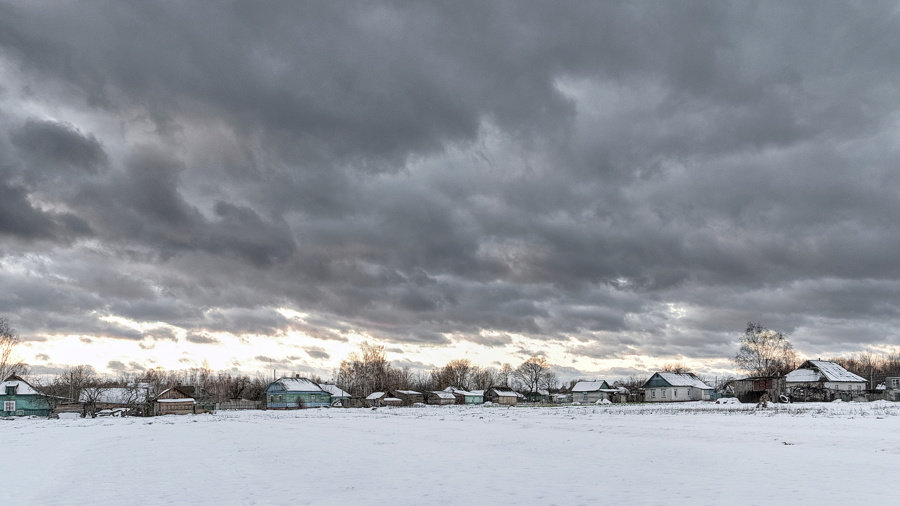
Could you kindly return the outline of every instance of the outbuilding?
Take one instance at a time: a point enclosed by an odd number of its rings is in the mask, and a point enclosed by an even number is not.
[[[456,399],[456,404],[483,404],[484,400],[484,390],[470,391],[451,386],[444,389],[445,392],[452,393]]]
[[[389,397],[400,399],[404,406],[410,406],[414,404],[426,402],[423,394],[419,392],[410,390],[393,390],[389,392]]]
[[[431,392],[426,392],[425,396],[427,404],[434,405],[449,405],[456,404],[456,396],[452,393],[444,391],[429,391]]]
[[[491,387],[484,392],[484,399],[487,401],[502,405],[513,406],[517,404],[519,395],[507,387]]]
[[[585,403],[592,404],[602,400],[609,400],[611,395],[618,391],[610,386],[605,380],[595,380],[593,381],[579,381],[573,386],[571,391],[572,397],[572,402]]]

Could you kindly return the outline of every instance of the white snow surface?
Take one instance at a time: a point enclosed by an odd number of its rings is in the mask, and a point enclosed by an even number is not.
[[[708,402],[638,405],[533,407],[435,406],[418,408],[322,409],[287,411],[233,411],[202,415],[51,420],[34,418],[0,419],[0,443],[8,456],[9,478],[0,489],[0,504],[66,505],[70,504],[335,505],[439,504],[446,505],[514,504],[519,505],[772,505],[802,502],[806,504],[895,504],[896,493],[888,478],[900,459],[900,404],[881,401],[870,403],[802,403],[758,409],[753,404],[719,405]],[[816,469],[814,479],[796,470]],[[166,486],[137,487],[149,481]],[[583,476],[603,476],[601,482]]]
[[[351,395],[341,389],[337,386],[338,385],[321,383],[319,385],[321,389],[327,392],[334,398],[340,398],[342,397],[350,399]]]
[[[318,392],[323,391],[321,387],[311,380],[304,378],[279,378],[276,382],[281,384],[287,392]]]

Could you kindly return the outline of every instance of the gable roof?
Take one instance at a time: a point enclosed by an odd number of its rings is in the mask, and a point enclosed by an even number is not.
[[[7,385],[10,386],[16,387],[16,395],[41,395],[32,385],[22,378],[15,374],[12,374],[3,381],[2,385],[0,385],[0,395],[5,395]]]
[[[863,378],[847,370],[841,366],[831,361],[813,360],[807,360],[796,369],[787,374],[785,378],[785,382],[817,382],[822,381],[845,382],[866,382],[865,378]]]
[[[319,384],[319,387],[323,390],[327,392],[333,397],[351,397],[351,395],[341,389],[337,385],[331,384]]]
[[[445,391],[433,391],[429,393],[432,394],[437,397],[443,399],[451,399],[455,400],[456,396],[453,393]]]
[[[670,386],[677,387],[690,387],[702,389],[712,390],[713,388],[705,383],[692,373],[681,373],[657,372],[652,376],[656,376],[667,382]]]
[[[610,388],[608,384],[605,380],[598,380],[594,381],[580,381],[573,386],[571,392],[594,392],[602,390],[605,390]]]
[[[280,384],[287,392],[325,392],[318,384],[309,379],[303,378],[292,378],[285,377],[272,382]]]
[[[383,398],[386,394],[385,392],[374,392],[372,393],[366,397],[366,400],[375,400]]]

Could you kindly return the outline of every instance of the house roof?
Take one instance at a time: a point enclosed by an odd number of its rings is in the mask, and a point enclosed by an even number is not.
[[[451,399],[455,400],[455,396],[453,393],[445,391],[433,391],[431,393],[442,399]]]
[[[16,387],[16,395],[40,395],[38,391],[31,386],[27,381],[12,373],[0,386],[0,395],[4,395],[7,386],[12,386]]]
[[[372,393],[366,397],[366,400],[375,400],[380,399],[385,396],[385,392],[374,392]]]
[[[274,382],[282,385],[286,392],[323,392],[323,389],[317,384],[311,380],[304,378],[280,378]]]
[[[156,402],[163,403],[187,403],[194,404],[196,403],[195,399],[191,398],[176,398],[174,399],[157,399]]]
[[[406,395],[423,395],[419,392],[410,390],[394,390],[393,392]]]
[[[454,394],[466,396],[483,396],[483,391],[468,391],[455,387],[450,386],[446,388],[445,387],[444,391]]]
[[[571,392],[594,392],[610,388],[605,380],[598,380],[596,381],[580,381],[573,386]]]
[[[847,370],[841,366],[831,361],[813,360],[808,360],[802,364],[799,368],[787,374],[785,378],[785,382],[816,382],[820,381],[845,382],[866,382],[865,379]]]
[[[332,397],[351,397],[351,395],[341,389],[337,385],[329,384],[319,384],[320,388],[325,391],[332,395]]]
[[[706,384],[695,375],[691,373],[680,373],[658,372],[656,374],[672,386],[675,387],[691,387],[703,389],[711,389],[713,388]]]

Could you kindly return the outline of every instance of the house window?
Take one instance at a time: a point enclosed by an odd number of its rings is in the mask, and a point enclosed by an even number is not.
[[[674,393],[673,397],[677,398],[678,392],[678,390],[676,389],[674,389]]]
[[[655,398],[656,396],[656,390],[654,389],[652,389],[650,390],[651,394],[651,398]]]
[[[16,386],[6,386],[6,395],[7,395],[11,396],[16,395]]]
[[[4,411],[11,412],[15,411],[16,409],[16,402],[14,401],[4,401]]]
[[[900,388],[900,378],[896,378],[892,379],[892,387],[895,388]]]
[[[666,390],[664,387],[661,391],[661,396],[662,398],[666,398]]]

